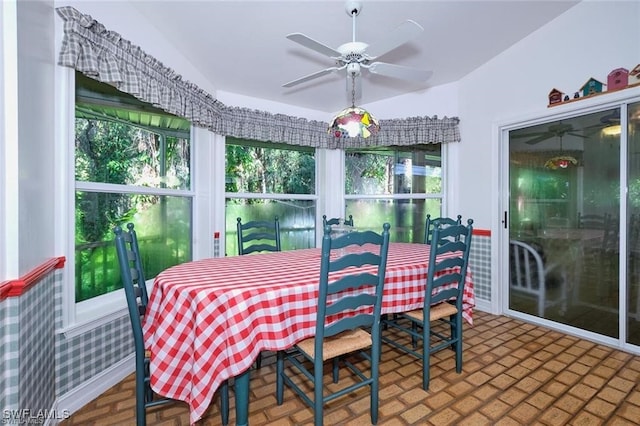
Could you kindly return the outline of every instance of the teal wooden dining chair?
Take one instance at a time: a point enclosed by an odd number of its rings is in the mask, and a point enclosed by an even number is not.
[[[119,225],[114,228],[116,251],[133,333],[135,350],[135,372],[136,422],[137,426],[146,426],[146,409],[152,407],[175,402],[175,400],[156,395],[150,387],[150,355],[145,346],[142,328],[142,320],[146,312],[148,301],[148,295],[145,283],[145,279],[136,232],[133,223],[128,223],[126,232]],[[229,407],[228,384],[226,380],[221,387],[221,409],[222,423],[227,426]]]
[[[252,253],[267,252],[277,252],[281,251],[281,242],[279,220],[277,215],[273,222],[269,221],[250,221],[243,224],[240,217],[237,218],[237,228],[238,250],[238,255],[247,255]],[[261,369],[262,358],[262,354],[259,354],[256,360],[256,367]]]
[[[332,218],[328,219],[326,215],[323,215],[323,229],[328,225],[337,225],[341,222],[340,221],[341,218]],[[353,216],[349,214],[348,218],[344,218],[344,225],[350,226],[354,226]]]
[[[438,220],[434,220],[433,234],[429,246],[429,259],[423,308],[405,312],[383,320],[386,331],[406,333],[411,337],[411,345],[405,344],[403,339],[398,339],[397,335],[386,332],[382,337],[383,341],[422,360],[423,366],[423,388],[428,391],[430,376],[430,355],[446,348],[452,348],[455,352],[456,373],[460,373],[462,369],[463,329],[462,307],[464,287],[473,230],[473,220],[469,219],[466,226],[461,224],[449,225],[445,227]],[[416,342],[422,342],[422,350],[416,347]],[[444,323],[444,327],[439,326],[438,322]]]
[[[381,234],[372,231],[354,232],[331,238],[330,226],[324,227],[320,265],[320,276],[315,335],[298,343],[290,350],[278,351],[276,368],[277,404],[282,405],[285,384],[300,396],[314,411],[314,425],[319,426],[323,421],[323,407],[327,402],[366,386],[370,387],[370,412],[372,424],[376,424],[378,416],[378,403],[380,348],[380,317],[389,239],[389,224],[385,223]],[[344,366],[355,375],[344,387],[337,389],[333,386],[327,387],[324,382],[323,366],[327,360],[332,360],[332,383],[338,383],[340,365]],[[309,389],[305,377],[309,380],[314,393],[311,398],[304,390]],[[362,358],[366,360],[362,366],[359,362]],[[345,254],[339,257],[342,248]]]
[[[243,223],[240,217],[237,218],[237,228],[238,250],[238,255],[245,255],[258,252],[270,251],[272,252],[281,251],[281,244],[279,219],[276,215],[274,221],[251,221]]]
[[[456,219],[444,217],[442,217],[435,219],[431,219],[431,215],[427,214],[425,222],[425,227],[424,244],[430,244],[436,219],[442,226],[459,225],[462,223],[462,216],[458,215]]]
[[[605,222],[607,218],[606,215],[590,214],[583,214],[580,212],[578,212],[578,218],[577,222],[578,224],[578,228],[595,229],[605,229]]]

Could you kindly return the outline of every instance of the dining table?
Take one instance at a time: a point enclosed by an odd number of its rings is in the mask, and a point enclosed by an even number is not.
[[[150,384],[155,393],[188,403],[190,410],[190,423],[195,424],[205,413],[216,391],[225,380],[234,378],[236,425],[247,425],[249,409],[249,371],[261,351],[274,351],[288,349],[301,340],[313,336],[315,332],[321,248],[304,249],[239,256],[206,258],[173,266],[158,274],[150,292],[146,315],[143,320],[143,332],[147,348],[150,352]],[[381,311],[384,315],[422,308],[429,260],[429,246],[424,244],[395,242],[389,244]],[[463,300],[463,317],[470,325],[475,304],[471,267],[466,273]]]

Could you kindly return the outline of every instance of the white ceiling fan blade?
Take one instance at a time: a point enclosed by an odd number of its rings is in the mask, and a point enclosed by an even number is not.
[[[366,52],[369,57],[373,59],[383,55],[414,38],[425,29],[413,20],[407,20],[402,23],[385,38],[385,39],[367,47]]]
[[[550,139],[554,135],[544,134],[543,135],[537,136],[527,141],[525,141],[526,144],[533,145],[544,141]]]
[[[339,58],[342,54],[338,51],[317,41],[312,39],[305,35],[301,33],[291,33],[285,37],[303,46],[313,50],[326,56],[333,58]]]
[[[510,132],[509,138],[512,139],[525,138],[542,136],[543,135],[553,135],[552,133],[545,131],[541,131],[543,132],[535,132],[520,134],[510,134],[514,132]]]
[[[573,132],[568,132],[565,134],[570,135],[577,137],[584,138],[584,139],[588,138],[588,137],[582,134],[577,133]]]
[[[336,67],[331,67],[305,76],[289,82],[285,83],[282,87],[291,87],[307,81],[309,81],[327,74],[340,70],[342,68]]]
[[[431,77],[433,73],[432,71],[414,68],[381,62],[375,62],[368,66],[369,71],[376,74],[413,81],[425,81]]]

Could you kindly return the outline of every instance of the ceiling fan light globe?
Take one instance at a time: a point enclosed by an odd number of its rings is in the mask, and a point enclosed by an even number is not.
[[[364,109],[359,107],[349,107],[339,112],[332,120],[328,130],[329,133],[338,138],[355,137],[360,136],[364,138],[377,134],[380,128],[379,124],[377,119]]]
[[[622,125],[619,124],[615,125],[611,125],[602,129],[601,131],[603,136],[617,136],[621,134],[621,126]]]
[[[361,71],[360,64],[356,62],[352,63],[348,63],[346,69],[349,76],[354,76],[356,77],[360,75]]]

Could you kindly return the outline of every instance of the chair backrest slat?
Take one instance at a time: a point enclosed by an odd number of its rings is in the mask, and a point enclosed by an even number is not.
[[[460,225],[462,222],[462,216],[458,215],[456,219],[451,218],[443,217],[432,219],[430,214],[427,214],[425,223],[425,227],[424,244],[430,244],[433,233],[434,227],[437,220],[441,224],[443,228],[453,225]]]
[[[328,219],[326,215],[323,215],[323,229],[328,225],[337,225],[341,222],[340,221],[341,218],[334,217],[336,218],[330,218]],[[349,226],[354,226],[353,216],[349,214],[348,218],[345,218],[343,224]]]
[[[371,231],[353,232],[332,238],[330,225],[325,226],[322,242],[320,277],[315,342],[316,357],[322,353],[322,343],[324,338],[358,327],[373,327],[371,334],[375,345],[379,338],[379,333],[380,315],[389,241],[389,224],[385,223],[381,234]]]
[[[607,219],[607,215],[591,214],[582,214],[580,211],[578,214],[578,227],[588,229],[605,229],[605,223]]]
[[[429,244],[430,250],[424,306],[425,312],[432,304],[451,299],[458,309],[461,313],[464,287],[466,278],[473,230],[473,220],[468,218],[467,225],[461,225],[461,216],[456,220],[446,218],[434,219],[432,225],[433,229]]]
[[[269,221],[250,221],[246,223],[242,223],[242,219],[238,216],[237,223],[238,255],[244,255],[259,252],[269,251],[272,252],[281,251],[281,242],[280,235],[279,218],[276,216],[273,222]]]

